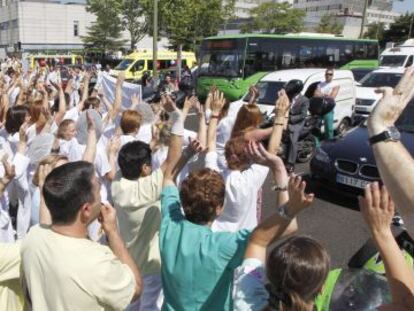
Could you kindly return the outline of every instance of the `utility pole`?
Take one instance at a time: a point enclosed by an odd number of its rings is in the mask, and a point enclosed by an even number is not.
[[[362,38],[364,33],[364,29],[366,17],[367,13],[368,5],[369,0],[364,0],[364,6],[362,19],[361,24],[361,26],[359,38]]]
[[[158,42],[158,0],[154,0],[154,7],[153,26],[153,77],[156,78],[158,77],[157,66],[157,62]]]
[[[411,19],[409,31],[408,38],[409,39],[411,38],[413,29],[414,17],[414,13],[411,13]]]

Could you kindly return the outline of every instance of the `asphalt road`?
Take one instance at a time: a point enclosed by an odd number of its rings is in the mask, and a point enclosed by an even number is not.
[[[331,257],[331,264],[333,268],[341,267],[345,267],[349,260],[366,241],[369,237],[369,233],[361,214],[358,210],[357,200],[334,193],[330,192],[309,179],[309,171],[308,164],[301,164],[296,167],[295,172],[304,176],[308,181],[308,192],[314,192],[316,196],[313,205],[299,215],[298,219],[299,225],[299,233],[313,237],[322,243],[327,249]],[[263,187],[263,213],[262,217],[266,217],[275,209],[274,200],[275,193],[270,189],[271,185],[271,176],[269,176]],[[189,116],[186,124],[186,128],[197,131],[197,119],[193,116]]]

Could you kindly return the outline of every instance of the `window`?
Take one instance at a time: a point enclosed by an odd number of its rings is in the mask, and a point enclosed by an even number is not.
[[[138,71],[142,71],[144,68],[145,64],[145,60],[138,60],[138,62],[137,60],[133,66],[132,65],[131,71],[133,72]]]
[[[73,33],[75,37],[78,37],[79,35],[79,21],[74,21],[73,24]]]
[[[413,63],[413,55],[411,55],[408,59],[407,63],[406,63],[405,67],[408,67],[412,65]]]

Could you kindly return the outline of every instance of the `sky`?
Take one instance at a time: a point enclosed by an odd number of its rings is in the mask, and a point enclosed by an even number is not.
[[[414,12],[414,0],[404,0],[403,2],[397,1],[399,0],[394,0],[394,11],[405,13],[406,11],[413,12]]]

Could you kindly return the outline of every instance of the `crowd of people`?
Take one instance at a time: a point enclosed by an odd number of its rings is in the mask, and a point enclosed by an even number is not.
[[[228,103],[221,92],[212,88],[204,104],[193,96],[186,99],[181,110],[167,91],[147,103],[132,94],[129,107],[122,106],[124,77],[121,73],[117,78],[114,101],[110,102],[98,83],[93,89],[89,88],[90,72],[81,68],[71,69],[68,84],[63,88],[57,69],[23,72],[17,60],[3,65],[0,77],[0,156],[2,163],[0,177],[0,310],[199,310],[267,310],[306,311],[315,309],[315,299],[324,289],[324,284],[330,270],[330,261],[328,251],[314,238],[295,234],[298,229],[297,216],[312,204],[315,195],[305,193],[306,182],[286,169],[286,164],[277,155],[284,130],[293,124],[289,116],[298,116],[302,122],[302,102],[307,105],[305,97],[289,98],[282,88],[275,105],[275,119],[270,129],[260,129],[261,114],[256,102],[258,91],[252,88],[249,103]],[[414,234],[413,159],[401,143],[384,135],[391,127],[414,94],[414,70],[409,68],[395,90],[388,88],[381,89],[383,96],[367,122],[377,163],[384,185],[373,184],[366,187],[364,196],[360,198],[361,211],[384,262],[392,299],[386,310],[414,310],[414,277],[394,239],[390,227],[397,206],[410,234]],[[268,218],[262,217],[261,189],[270,172],[274,185],[273,213]],[[198,132],[190,131],[183,126],[190,110],[198,115]],[[334,95],[337,90],[322,85],[319,93]]]

